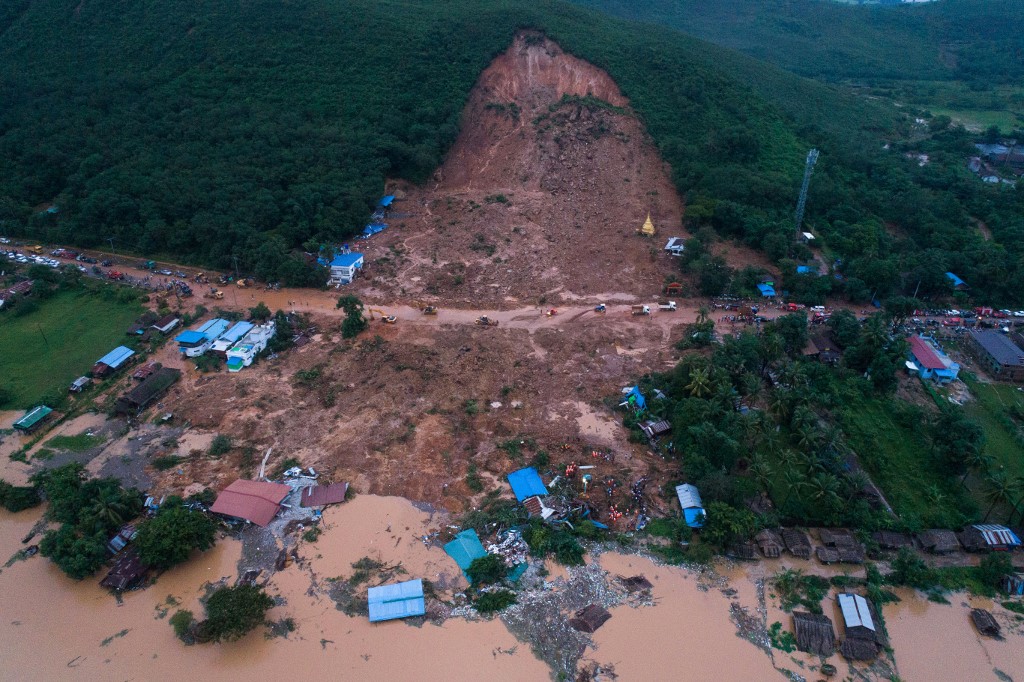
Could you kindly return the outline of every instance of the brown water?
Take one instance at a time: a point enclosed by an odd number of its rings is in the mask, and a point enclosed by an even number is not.
[[[235,577],[242,546],[235,540],[222,540],[216,548],[165,574],[149,589],[126,594],[120,604],[93,580],[71,582],[40,556],[16,562],[0,571],[0,680],[104,679],[178,680],[184,674],[230,680],[302,677],[348,679],[439,680],[549,680],[549,670],[497,620],[468,622],[454,617],[441,626],[426,624],[418,628],[401,621],[376,624],[340,613],[326,595],[327,578],[351,575],[351,563],[366,555],[388,563],[401,562],[411,577],[424,577],[457,591],[465,584],[453,562],[438,547],[426,547],[421,537],[448,522],[447,518],[421,511],[403,499],[362,495],[325,513],[326,531],[317,543],[300,545],[301,562],[275,575],[266,589],[286,602],[270,611],[268,619],[294,618],[297,628],[288,638],[267,639],[259,631],[236,643],[187,647],[175,639],[166,617],[181,607],[202,614],[198,601],[207,583]],[[621,680],[766,680],[782,678],[768,654],[738,636],[729,615],[730,598],[717,585],[703,590],[695,574],[634,556],[605,553],[598,563],[613,576],[643,574],[654,584],[655,607],[614,607],[613,616],[594,636],[595,649],[586,651],[586,659],[614,666]],[[900,593],[903,601],[884,610],[902,680],[995,680],[994,667],[1018,680],[1024,678],[1024,653],[1019,634],[1009,633],[1003,643],[978,637],[967,619],[966,599],[955,597],[952,606],[934,605],[908,592]],[[14,515],[0,511],[0,561],[5,561],[23,547],[20,541],[41,516],[38,509]],[[758,600],[754,580],[775,570],[756,563],[725,571],[738,602],[754,611]],[[775,665],[818,679],[795,662],[817,663],[799,655],[775,653]],[[778,620],[791,629],[791,619],[768,600],[768,623]],[[994,607],[1005,628],[1010,622],[1005,611]],[[168,595],[182,603],[168,609]],[[848,669],[840,658],[834,658],[841,672]],[[552,578],[565,572],[551,565]]]

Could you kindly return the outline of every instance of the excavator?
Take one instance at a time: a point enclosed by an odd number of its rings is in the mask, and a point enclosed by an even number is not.
[[[435,306],[431,305],[426,306],[422,307],[422,313],[425,315],[438,315],[438,310]]]
[[[374,319],[374,313],[377,313],[380,317],[381,321],[386,324],[395,324],[398,320],[397,316],[393,315],[386,315],[384,311],[378,308],[371,307],[367,309],[368,315],[368,319],[372,321]]]
[[[479,326],[498,326],[499,323],[498,320],[493,320],[485,316],[480,316],[475,320],[475,324]]]

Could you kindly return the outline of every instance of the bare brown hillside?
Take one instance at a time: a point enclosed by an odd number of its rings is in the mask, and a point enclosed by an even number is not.
[[[579,298],[648,299],[658,292],[666,275],[677,272],[676,263],[660,251],[668,236],[681,236],[683,205],[669,179],[668,169],[609,74],[568,54],[547,39],[523,34],[481,74],[465,108],[461,135],[432,182],[422,187],[399,186],[395,212],[409,217],[389,219],[390,229],[358,245],[367,256],[369,280],[358,285],[367,293],[379,292],[382,297],[439,295],[448,303],[536,303],[544,296],[549,303]],[[653,239],[636,234],[649,212],[659,232]]]

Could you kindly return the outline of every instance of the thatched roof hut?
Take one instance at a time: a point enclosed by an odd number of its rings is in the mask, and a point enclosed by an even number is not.
[[[593,633],[607,621],[611,618],[611,614],[604,608],[596,604],[592,604],[577,612],[574,617],[569,622],[570,626],[579,631]]]
[[[646,590],[651,590],[653,585],[643,574],[630,577],[619,577],[620,583],[630,592],[638,592]]]
[[[755,536],[755,541],[758,545],[762,554],[767,558],[778,558],[784,548],[783,540],[776,532],[769,529],[764,529]]]
[[[757,557],[757,546],[750,540],[735,543],[729,547],[726,554],[733,558],[747,560],[755,560]]]
[[[974,625],[982,635],[990,637],[999,637],[1001,628],[990,612],[983,609],[975,608],[970,611],[970,617]]]
[[[848,637],[841,644],[839,650],[843,657],[849,660],[860,661],[873,661],[878,655],[878,647],[877,643],[869,639]]]
[[[815,555],[820,562],[824,564],[840,563],[840,555],[837,549],[830,547],[817,547],[815,550]]]
[[[797,611],[793,612],[795,636],[798,649],[802,651],[818,655],[826,658],[834,654],[836,638],[833,623],[827,616]]]
[[[904,547],[913,548],[913,539],[909,534],[883,530],[872,533],[872,538],[878,545],[882,549],[893,550],[897,550]]]
[[[812,551],[812,547],[809,539],[805,532],[791,528],[786,528],[782,530],[782,537],[787,550],[796,557],[805,559],[809,559]]]
[[[955,533],[951,530],[937,529],[931,529],[923,532],[918,535],[918,540],[924,550],[937,554],[946,554],[958,551],[960,550],[960,544]]]

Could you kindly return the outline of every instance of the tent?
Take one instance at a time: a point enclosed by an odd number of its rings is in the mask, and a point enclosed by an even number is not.
[[[532,467],[528,467],[508,474],[508,480],[514,494],[519,502],[535,496],[546,496],[548,492],[541,478],[536,469]]]
[[[773,286],[769,284],[763,283],[765,284],[758,284],[757,286],[762,296],[767,298],[774,297],[776,293]]]

